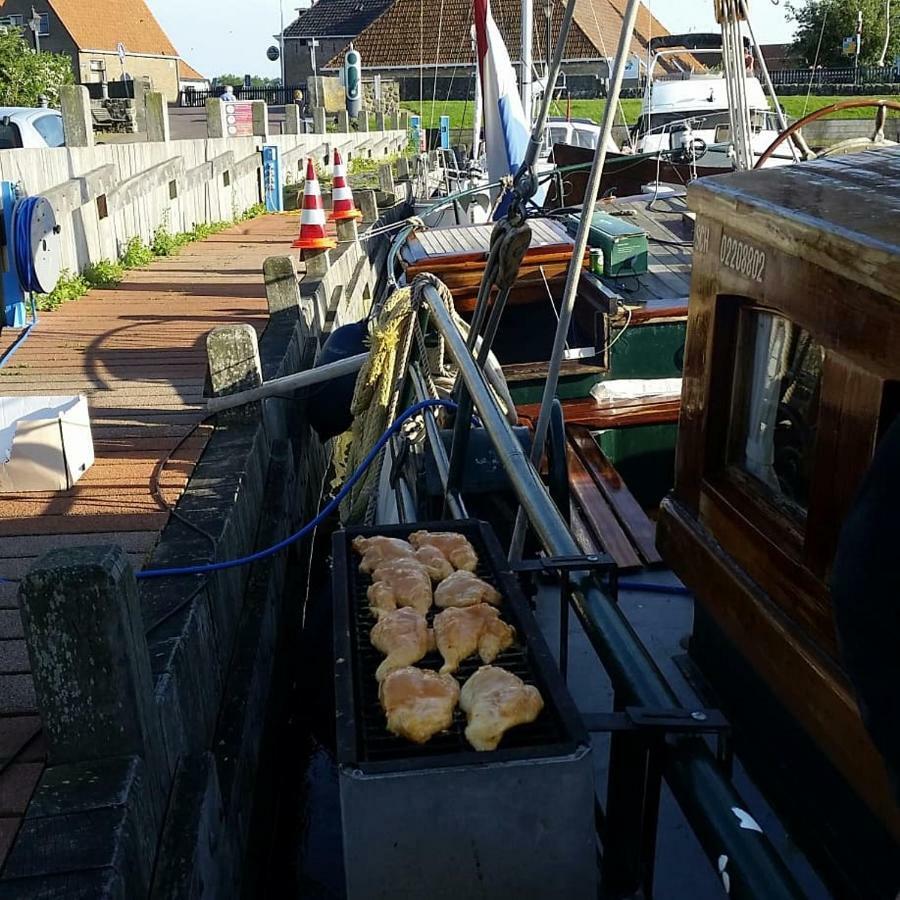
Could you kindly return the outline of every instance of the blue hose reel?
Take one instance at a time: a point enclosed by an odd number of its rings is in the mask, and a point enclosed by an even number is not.
[[[52,204],[44,197],[22,197],[16,186],[9,182],[0,182],[0,204],[2,215],[5,257],[4,264],[0,269],[0,288],[4,310],[4,324],[9,327],[21,328],[26,326],[26,299],[37,293],[51,293],[58,282],[61,270],[61,259],[59,229]]]

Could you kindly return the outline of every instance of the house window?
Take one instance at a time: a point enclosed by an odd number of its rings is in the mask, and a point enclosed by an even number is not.
[[[6,16],[0,17],[0,26],[22,28],[24,25],[24,20],[22,15],[8,15]]]
[[[102,82],[106,81],[106,65],[104,59],[92,59],[89,64],[90,70],[90,80],[93,82]]]
[[[48,37],[50,34],[50,26],[49,13],[43,12],[38,14],[40,20],[40,24],[38,32],[38,37]]]
[[[807,509],[812,471],[824,353],[823,349],[806,331],[782,316],[768,310],[744,309],[740,316],[729,443],[729,462],[745,473],[780,508],[797,518],[804,519]]]

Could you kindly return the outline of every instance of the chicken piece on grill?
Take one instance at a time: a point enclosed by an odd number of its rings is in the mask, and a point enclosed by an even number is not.
[[[473,606],[478,603],[485,602],[496,605],[500,603],[502,598],[499,592],[492,586],[466,570],[458,570],[444,580],[435,588],[434,597],[435,604],[441,608]]]
[[[482,602],[472,606],[463,608],[449,608],[435,617],[433,630],[436,646],[445,660],[440,672],[456,672],[461,662],[477,651],[482,661],[487,664],[493,662],[499,654],[514,643],[516,629],[501,620],[497,609]]]
[[[399,559],[413,559],[415,555],[415,550],[406,540],[381,536],[366,537],[358,536],[352,542],[353,549],[363,557],[359,567],[363,573],[372,573],[375,569]]]
[[[478,564],[478,557],[472,545],[464,535],[452,532],[430,532],[422,530],[412,533],[409,538],[410,543],[418,549],[427,546],[436,548],[450,561],[455,569],[474,572]]]
[[[460,706],[467,715],[468,723],[465,732],[467,740],[478,751],[495,750],[506,731],[518,725],[533,722],[540,713],[544,705],[539,691],[533,686],[527,685],[515,675],[501,668],[493,666],[482,666],[463,686],[460,697]]]
[[[394,670],[417,663],[434,647],[434,632],[428,626],[425,616],[413,608],[404,607],[383,615],[372,629],[370,635],[371,644],[386,657],[376,669],[376,678],[379,683]]]
[[[415,559],[399,558],[376,568],[372,574],[373,584],[366,590],[372,612],[378,618],[400,607],[411,607],[424,616],[432,606],[432,585],[428,572],[424,566]]]
[[[424,566],[432,580],[437,584],[442,581],[452,574],[454,570],[452,565],[448,559],[436,548],[431,546],[423,546],[415,551],[415,558],[420,564]]]
[[[420,744],[424,743],[437,733],[450,727],[460,694],[459,686],[454,676],[409,666],[392,671],[382,682],[379,691],[381,703],[387,718],[387,729],[394,734]]]

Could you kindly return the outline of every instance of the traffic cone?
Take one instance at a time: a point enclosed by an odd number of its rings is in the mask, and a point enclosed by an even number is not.
[[[356,209],[351,189],[346,179],[346,171],[339,150],[335,147],[333,166],[333,202],[330,220],[337,221],[356,219],[362,217],[362,213]]]
[[[326,234],[324,206],[313,160],[309,158],[308,160],[299,235],[292,247],[305,250],[324,250],[336,247],[336,240]]]

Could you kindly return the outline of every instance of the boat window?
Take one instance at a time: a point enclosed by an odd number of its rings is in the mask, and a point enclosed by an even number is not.
[[[730,461],[753,478],[776,503],[794,516],[804,517],[807,508],[812,470],[824,352],[806,331],[780,315],[756,309],[742,311],[738,337],[729,447]]]
[[[0,118],[0,149],[7,149],[20,148],[23,144],[18,126],[10,121],[5,121]]]
[[[597,144],[597,133],[586,129],[576,129],[573,130],[574,144],[579,147],[589,149],[595,149]]]
[[[550,147],[558,143],[568,143],[568,127],[564,125],[562,126],[550,126],[548,130],[550,138]]]

